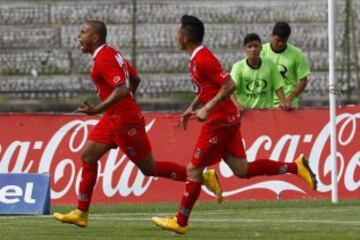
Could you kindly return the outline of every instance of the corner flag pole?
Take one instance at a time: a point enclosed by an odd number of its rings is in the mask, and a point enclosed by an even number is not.
[[[332,203],[338,203],[337,175],[337,165],[336,158],[337,153],[336,144],[337,144],[336,137],[336,94],[337,92],[335,76],[335,46],[334,42],[335,26],[335,0],[328,0],[328,32],[329,44],[328,42],[329,50],[329,87],[330,123],[331,150],[332,168]]]

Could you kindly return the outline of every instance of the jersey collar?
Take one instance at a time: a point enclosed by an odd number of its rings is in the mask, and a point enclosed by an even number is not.
[[[94,52],[92,57],[93,59],[94,60],[100,51],[100,50],[106,46],[106,44],[102,44],[104,45],[99,46]]]
[[[192,53],[190,59],[192,60],[200,50],[204,48],[204,46],[202,45],[198,46]]]
[[[277,54],[283,53],[288,47],[288,44],[286,44],[285,48],[280,51],[278,51],[274,50],[270,42],[270,47],[273,52]]]

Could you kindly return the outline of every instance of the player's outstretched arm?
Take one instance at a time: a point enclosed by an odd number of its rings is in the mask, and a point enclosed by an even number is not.
[[[197,95],[188,107],[183,113],[181,116],[181,117],[180,121],[178,125],[180,126],[185,130],[186,130],[188,122],[188,121],[194,114],[194,110],[198,107],[200,103],[199,98]]]
[[[126,61],[127,66],[130,77],[129,75],[129,90],[133,95],[135,98],[135,94],[138,87],[141,81],[141,79],[137,73],[136,69],[128,62]]]
[[[118,102],[129,94],[129,91],[125,84],[121,84],[117,86],[116,86],[110,95],[102,102],[98,105],[96,106],[89,104],[86,102],[84,102],[84,106],[78,108],[75,112],[80,113],[84,113],[90,115],[94,115],[102,112],[109,108]]]
[[[240,112],[241,112],[245,111],[246,107],[240,102],[237,100],[235,94],[232,94],[231,97],[232,100],[237,107]]]
[[[138,87],[141,81],[140,77],[137,74],[133,76],[130,76],[130,86],[129,91],[132,92],[132,93],[135,98],[135,94]]]

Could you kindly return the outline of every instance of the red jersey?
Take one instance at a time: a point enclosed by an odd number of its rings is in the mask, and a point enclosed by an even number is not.
[[[196,93],[199,98],[199,101],[204,105],[209,101],[216,96],[225,80],[229,77],[229,74],[225,71],[223,69],[216,57],[212,53],[209,49],[203,46],[197,47],[192,54],[191,59],[190,71],[193,83],[196,89]],[[231,98],[227,98],[212,110],[209,114],[207,122],[211,122],[223,124],[234,124],[240,122],[240,115],[238,110]]]
[[[93,59],[93,67],[91,73],[91,77],[96,87],[99,98],[103,101],[109,96],[116,86],[123,84],[126,84],[129,88],[130,78],[136,75],[136,71],[123,56],[120,52],[106,45],[103,45],[94,52]],[[131,125],[144,124],[144,117],[138,105],[132,96],[128,95],[105,111],[105,116],[110,117],[117,126],[122,125]]]

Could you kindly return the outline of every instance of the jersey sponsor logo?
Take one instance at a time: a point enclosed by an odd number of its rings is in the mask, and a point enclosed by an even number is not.
[[[258,94],[262,92],[266,89],[268,84],[266,80],[262,79],[259,79],[254,81],[250,81],[246,84],[246,88],[249,92],[253,93],[257,93]]]
[[[283,79],[287,79],[287,76],[288,70],[286,66],[281,64],[278,64],[278,69],[280,73],[283,78]]]

